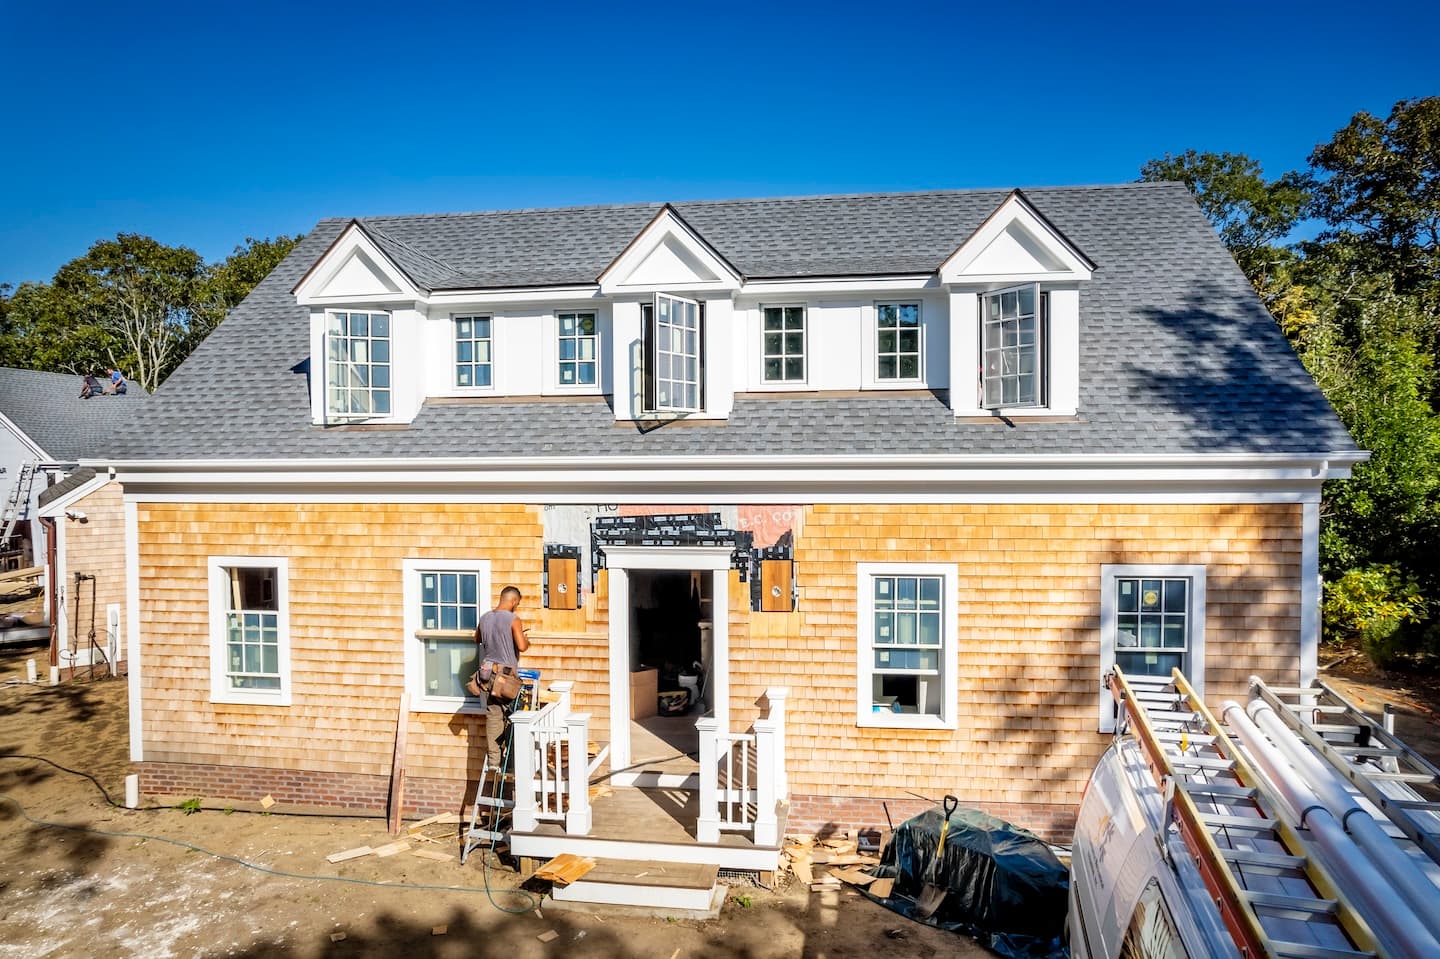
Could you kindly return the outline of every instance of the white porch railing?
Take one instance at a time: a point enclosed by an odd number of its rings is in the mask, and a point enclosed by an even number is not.
[[[524,832],[534,831],[541,821],[564,822],[566,834],[588,835],[592,823],[589,802],[587,757],[589,713],[571,713],[572,681],[552,683],[547,690],[557,696],[556,700],[540,709],[516,711],[511,717],[512,729],[511,747],[515,780],[515,803],[512,815],[513,829]]]
[[[787,687],[768,688],[761,702],[764,714],[753,723],[750,733],[721,730],[719,720],[709,716],[698,720],[700,781],[699,814],[697,821],[697,840],[716,844],[722,831],[748,831],[755,845],[774,846],[778,841],[777,802],[788,798],[788,782],[785,770],[785,704]]]

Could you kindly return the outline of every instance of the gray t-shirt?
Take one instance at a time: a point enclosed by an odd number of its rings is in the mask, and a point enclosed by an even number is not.
[[[481,615],[478,624],[482,659],[513,666],[518,666],[518,655],[512,635],[512,624],[516,615],[510,611],[492,610]]]

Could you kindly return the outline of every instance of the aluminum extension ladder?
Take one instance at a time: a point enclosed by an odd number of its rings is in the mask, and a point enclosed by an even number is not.
[[[21,513],[28,508],[30,494],[37,465],[34,461],[27,461],[22,466],[21,471],[9,492],[4,511],[5,526],[0,539],[0,548],[8,547]]]
[[[1306,831],[1291,824],[1277,795],[1178,670],[1172,677],[1127,677],[1117,667],[1109,677],[1110,690],[1120,708],[1117,734],[1135,737],[1166,802],[1166,820],[1177,830],[1193,858],[1240,954],[1255,959],[1359,959],[1380,955],[1371,928],[1315,854]]]
[[[1440,865],[1440,802],[1424,799],[1424,793],[1440,799],[1440,770],[1393,734],[1393,713],[1387,705],[1383,723],[1377,723],[1330,685],[1320,681],[1310,687],[1270,687],[1257,677],[1251,677],[1251,697],[1265,700],[1287,725],[1384,814],[1394,827],[1436,863]]]

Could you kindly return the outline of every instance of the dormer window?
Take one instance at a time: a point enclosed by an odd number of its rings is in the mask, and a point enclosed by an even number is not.
[[[455,349],[455,386],[460,387],[490,387],[492,383],[492,318],[488,316],[461,316],[454,319]]]
[[[592,312],[562,312],[557,315],[558,333],[558,381],[561,386],[594,386],[597,382],[597,369],[598,340],[596,314]]]
[[[1044,377],[1045,317],[1045,300],[1036,283],[1021,286],[981,296],[982,378],[983,406],[988,409],[1041,406],[1046,402]]]
[[[388,416],[391,412],[390,314],[381,312],[337,311],[328,313],[326,337],[326,413],[337,419],[357,419]]]
[[[704,406],[703,361],[703,310],[697,301],[657,293],[652,303],[642,304],[642,316],[645,342],[644,371],[644,404],[646,412],[701,412]]]

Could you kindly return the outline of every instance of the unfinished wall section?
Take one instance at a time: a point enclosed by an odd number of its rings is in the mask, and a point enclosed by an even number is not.
[[[116,610],[114,646],[122,663],[126,656],[125,628],[126,620],[125,596],[127,560],[125,542],[123,492],[119,482],[108,482],[71,504],[69,513],[85,519],[58,518],[57,523],[64,524],[62,601],[64,608],[60,615],[62,630],[58,636],[57,657],[63,675],[75,668],[106,662],[102,654],[91,650],[92,635],[102,651],[110,649],[111,611]],[[76,581],[76,573],[94,578]]]

